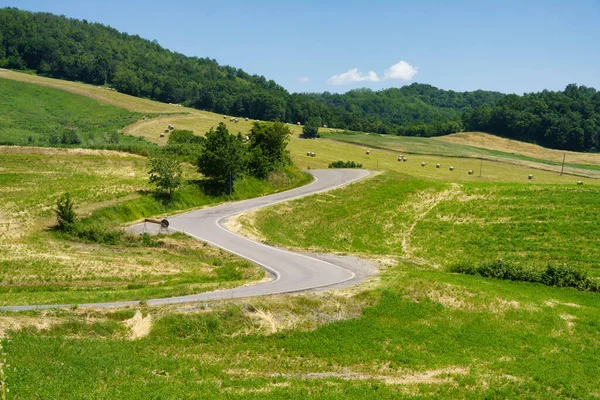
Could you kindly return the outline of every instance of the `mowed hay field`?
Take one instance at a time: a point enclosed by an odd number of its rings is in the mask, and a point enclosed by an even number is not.
[[[327,137],[338,142],[355,144],[363,146],[367,149],[372,148],[391,150],[404,155],[408,154],[417,155],[438,155],[447,157],[472,158],[501,162],[533,169],[539,169],[559,174],[563,170],[562,163],[563,154],[566,154],[564,174],[600,179],[600,155],[593,153],[583,153],[565,152],[548,149],[536,145],[500,138],[489,134],[466,132],[457,134],[438,137],[426,138],[371,134],[329,134]],[[487,147],[479,147],[482,142],[481,138],[486,138],[482,143],[494,144]],[[522,144],[523,150],[519,149]]]
[[[596,153],[583,153],[550,149],[542,147],[537,145],[504,138],[481,132],[463,132],[436,138],[436,140],[454,144],[465,145],[496,151],[508,152],[524,156],[541,159],[545,159],[559,163],[563,161],[563,154],[569,163],[594,165],[600,166],[600,154]]]
[[[68,191],[76,205],[76,210],[80,216],[89,218],[93,223],[118,215],[116,223],[168,211],[168,207],[164,207],[145,192],[150,188],[147,182],[147,159],[116,152],[76,149],[52,149],[29,147],[0,147],[0,221],[2,228],[0,235],[0,305],[37,304],[72,304],[84,302],[132,299],[142,300],[152,297],[196,293],[221,287],[230,287],[263,277],[263,270],[247,262],[184,236],[165,237],[154,243],[145,244],[136,242],[110,246],[62,237],[51,229],[56,223],[54,213],[55,202],[62,193]],[[185,190],[184,194],[193,200],[187,200],[188,208],[223,200],[204,196],[192,187]],[[185,175],[193,177],[194,171],[189,167]]]
[[[300,168],[326,168],[331,161],[350,160],[362,163],[365,168],[394,170],[428,178],[465,181],[475,180],[494,182],[526,182],[529,174],[535,175],[532,183],[555,183],[574,184],[581,179],[586,184],[598,184],[599,180],[589,178],[600,178],[600,171],[566,167],[567,176],[559,176],[560,166],[544,164],[535,160],[555,161],[556,153],[547,159],[542,148],[531,155],[531,159],[511,155],[512,145],[503,150],[499,145],[494,149],[478,149],[476,139],[472,146],[467,143],[451,143],[440,138],[410,138],[376,135],[339,135],[339,130],[320,129],[326,135],[332,135],[337,140],[323,139],[299,139],[302,127],[295,124],[288,124],[293,135],[290,144],[290,150],[294,160]],[[137,121],[123,129],[124,134],[136,136],[161,145],[167,144],[168,134],[163,132],[171,125],[178,129],[188,129],[201,136],[221,122],[225,123],[231,133],[247,135],[252,127],[253,121],[246,121],[243,116],[237,116],[239,123],[230,121],[231,115],[226,118],[222,115],[138,98],[80,83],[57,80],[4,70],[0,70],[0,77],[60,88],[135,112],[161,113],[169,115]],[[571,163],[580,162],[590,164],[592,159],[599,156],[582,154],[580,159],[568,157]],[[487,156],[493,159],[484,161],[482,177],[479,178],[479,160],[467,158]],[[406,163],[397,163],[397,156],[400,152],[410,160]],[[363,146],[357,146],[340,142],[341,139],[352,141]],[[316,152],[316,157],[310,158],[305,155],[309,151]],[[453,174],[447,169],[451,164],[456,168]],[[473,176],[466,175],[469,169],[474,171]],[[371,155],[365,155],[366,149],[371,149]],[[434,167],[439,163],[443,166],[439,170]],[[426,162],[426,168],[421,168],[421,162]],[[370,148],[369,145],[383,148]]]

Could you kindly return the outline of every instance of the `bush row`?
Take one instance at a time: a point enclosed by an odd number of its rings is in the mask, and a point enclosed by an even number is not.
[[[346,162],[339,160],[340,161],[335,161],[329,164],[328,168],[362,168],[362,164],[354,162],[355,161],[346,161]]]
[[[587,276],[587,272],[581,269],[567,265],[553,265],[549,264],[544,268],[505,261],[501,259],[476,264],[465,262],[455,264],[449,267],[449,271],[452,272],[506,280],[539,283],[549,286],[564,287],[572,287],[584,291],[600,292],[600,284]]]

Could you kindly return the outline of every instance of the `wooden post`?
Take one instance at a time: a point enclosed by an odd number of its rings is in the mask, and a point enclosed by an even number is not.
[[[563,160],[561,170],[560,176],[564,175],[563,174],[565,161],[566,155],[566,153],[564,153],[563,156]]]
[[[479,177],[482,177],[482,162],[483,160],[481,156],[480,159],[480,172]]]

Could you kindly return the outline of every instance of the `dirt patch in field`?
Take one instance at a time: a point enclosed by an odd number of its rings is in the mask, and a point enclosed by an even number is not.
[[[576,308],[581,308],[582,306],[578,304],[574,303],[563,302],[556,300],[549,300],[544,302],[544,305],[549,306],[547,307],[553,308],[557,306],[564,306]]]
[[[430,370],[415,372],[406,372],[396,375],[378,375],[355,372],[351,371],[333,372],[317,372],[301,374],[282,374],[278,373],[266,375],[270,377],[279,377],[309,380],[329,379],[332,378],[346,380],[375,380],[390,385],[404,385],[427,384],[442,384],[454,381],[452,377],[456,375],[466,375],[470,372],[468,368],[458,367],[451,367],[442,369]]]

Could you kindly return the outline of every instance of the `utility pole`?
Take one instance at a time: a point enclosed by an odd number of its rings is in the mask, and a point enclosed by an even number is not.
[[[563,156],[563,160],[561,170],[560,176],[564,175],[563,174],[565,161],[566,155],[566,153],[564,153]]]
[[[482,163],[483,159],[484,158],[480,157],[480,172],[479,177],[482,177]]]

